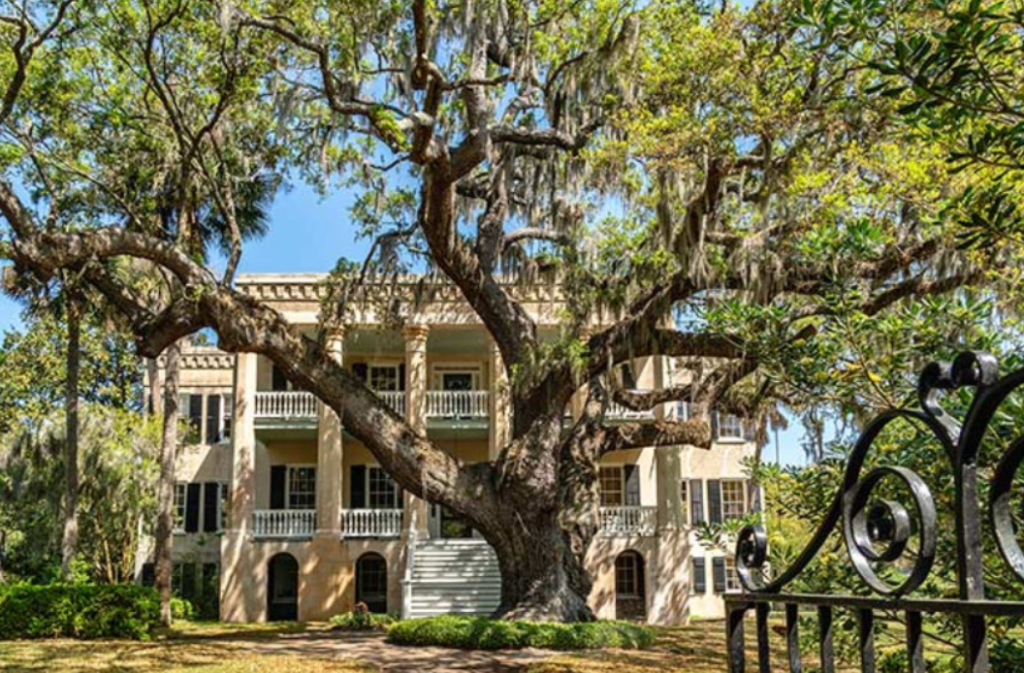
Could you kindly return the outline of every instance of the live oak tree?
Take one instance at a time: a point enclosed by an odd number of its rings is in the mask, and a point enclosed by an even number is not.
[[[502,576],[501,616],[572,621],[592,618],[584,555],[598,528],[597,462],[610,451],[636,447],[711,444],[704,420],[606,423],[609,400],[640,410],[679,400],[764,416],[778,400],[794,405],[836,387],[835,367],[870,380],[862,350],[887,345],[877,332],[851,342],[849,328],[922,304],[941,322],[944,310],[919,298],[953,293],[1013,264],[998,252],[956,251],[941,207],[959,189],[929,145],[907,143],[891,125],[891,104],[859,95],[869,78],[857,59],[791,22],[792,2],[765,2],[747,11],[698,3],[562,2],[195,2],[141,1],[85,5],[27,58],[17,34],[35,34],[38,18],[55,12],[44,2],[26,16],[7,17],[13,58],[0,62],[11,110],[4,119],[0,209],[9,231],[3,255],[42,279],[72,268],[120,310],[143,355],[153,358],[185,335],[210,327],[228,352],[260,352],[296,385],[318,396],[405,490],[460,514],[495,547]],[[509,440],[492,462],[467,464],[432,444],[329,356],[322,333],[385,290],[395,273],[423,270],[455,286],[496,344],[507,370],[512,423]],[[287,174],[313,179],[325,191],[340,183],[357,195],[351,214],[374,241],[368,259],[339,263],[320,335],[304,336],[276,312],[232,288],[243,238],[230,221],[239,190],[261,177]],[[167,164],[201,176],[199,195],[229,227],[223,273],[203,258],[205,248],[160,226]],[[46,188],[26,166],[43,162],[80,190],[88,215],[76,232],[48,226]],[[614,367],[647,355],[676,358],[693,373],[689,380],[660,391],[625,391]],[[544,334],[518,298],[517,284],[553,284],[562,307],[557,335]],[[104,267],[107,259],[142,259],[177,290],[148,298]],[[564,414],[578,390],[585,401],[577,419]],[[17,184],[44,195],[30,204]]]

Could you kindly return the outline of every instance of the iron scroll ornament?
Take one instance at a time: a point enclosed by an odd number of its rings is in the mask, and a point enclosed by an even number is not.
[[[922,410],[887,410],[868,423],[849,456],[842,483],[819,527],[792,565],[771,581],[762,575],[767,562],[767,536],[764,527],[757,525],[746,526],[739,534],[736,546],[736,572],[744,591],[753,594],[778,594],[804,570],[816,556],[840,520],[849,558],[858,574],[875,593],[896,599],[913,591],[927,578],[934,561],[937,524],[937,513],[930,489],[916,473],[904,467],[879,467],[861,476],[867,454],[878,435],[892,421],[902,418],[917,422],[929,430],[941,446],[953,470],[956,492],[957,571],[961,600],[984,600],[982,565],[981,519],[977,486],[977,458],[983,436],[1000,404],[1016,389],[1024,385],[1024,369],[999,378],[997,361],[990,353],[963,352],[951,363],[931,363],[920,373],[918,390]],[[1016,576],[1024,581],[1024,552],[1017,538],[1011,513],[1010,496],[1015,474],[1024,462],[1024,437],[1010,445],[997,466],[990,490],[989,510],[999,551]],[[872,562],[892,562],[902,555],[911,531],[911,512],[899,502],[872,500],[871,491],[887,476],[901,480],[912,496],[920,541],[917,556],[905,581],[893,587],[876,575]],[[943,410],[938,400],[940,391],[966,387],[977,388],[962,426]],[[876,551],[870,523],[881,518],[889,521],[887,544],[881,551]]]

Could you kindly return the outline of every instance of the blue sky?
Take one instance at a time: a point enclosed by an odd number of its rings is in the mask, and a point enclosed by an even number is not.
[[[341,254],[360,260],[368,250],[368,241],[357,239],[356,227],[351,224],[348,212],[351,200],[346,193],[335,191],[323,198],[301,181],[290,190],[279,193],[271,209],[269,233],[263,239],[246,244],[240,268],[241,272],[323,272],[332,269]],[[806,462],[801,446],[803,431],[797,422],[791,422],[789,429],[778,434],[781,463],[802,465]],[[0,295],[0,332],[20,326],[20,306],[5,296]],[[765,461],[774,461],[776,453],[774,441],[764,451]]]

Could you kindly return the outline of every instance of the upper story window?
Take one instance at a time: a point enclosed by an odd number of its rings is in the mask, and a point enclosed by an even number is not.
[[[316,468],[311,466],[288,466],[288,488],[287,499],[288,509],[304,510],[315,509],[316,505]]]
[[[402,505],[399,499],[399,489],[391,477],[380,466],[370,466],[367,470],[367,488],[369,507],[373,509],[400,509]]]
[[[399,373],[399,367],[396,365],[378,365],[372,364],[368,366],[368,384],[371,389],[378,392],[390,392],[399,391],[401,387]]]
[[[232,395],[225,393],[212,393],[190,392],[179,395],[179,407],[181,415],[188,421],[187,434],[183,441],[187,444],[214,444],[229,440],[232,422]]]
[[[746,436],[742,419],[736,415],[718,412],[716,412],[717,428],[716,439],[721,440],[744,440]]]
[[[611,507],[626,506],[631,507],[640,506],[640,473],[636,465],[627,464],[625,465],[608,465],[599,467],[600,504],[604,507]]]
[[[229,490],[226,482],[179,482],[174,485],[174,520],[173,529],[175,533],[218,532],[225,528],[227,513],[227,505]]]
[[[746,500],[746,481],[739,479],[733,479],[731,480],[722,480],[721,485],[721,508],[722,516],[725,521],[742,518],[747,513]]]

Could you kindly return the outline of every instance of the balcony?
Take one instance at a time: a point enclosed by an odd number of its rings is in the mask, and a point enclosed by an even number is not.
[[[489,391],[440,391],[432,390],[427,392],[427,417],[437,419],[478,419],[487,418],[489,414]]]
[[[255,397],[255,419],[314,419],[318,416],[319,402],[315,396],[311,393],[299,391],[276,391],[272,392],[256,392]]]
[[[343,511],[341,529],[343,538],[395,538],[400,536],[401,532],[403,513],[403,509],[352,509]]]
[[[404,392],[382,391],[375,393],[400,416],[404,418],[406,414],[406,395]]]
[[[253,530],[255,538],[276,539],[307,539],[312,537],[316,523],[316,510],[267,510],[255,511],[253,517]]]
[[[655,416],[653,410],[646,410],[638,411],[630,409],[622,405],[612,402],[609,406],[607,414],[608,419],[613,420],[627,421],[638,420],[653,420]]]
[[[657,507],[629,506],[619,506],[617,507],[600,507],[601,534],[608,537],[636,535],[654,535],[657,527]]]

